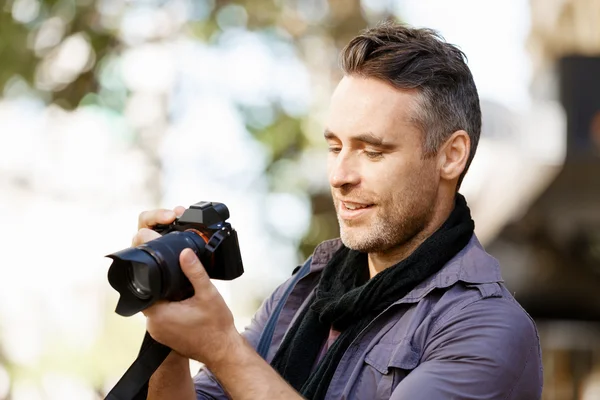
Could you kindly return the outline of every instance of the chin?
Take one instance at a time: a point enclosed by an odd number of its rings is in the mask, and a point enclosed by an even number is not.
[[[382,250],[384,246],[380,238],[375,235],[371,234],[367,232],[353,232],[351,233],[346,230],[341,230],[341,234],[340,237],[343,244],[350,249],[364,253],[377,252]]]

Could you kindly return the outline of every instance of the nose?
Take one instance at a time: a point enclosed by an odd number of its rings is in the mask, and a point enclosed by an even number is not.
[[[352,186],[357,185],[360,181],[360,176],[356,162],[350,153],[343,150],[330,160],[329,165],[329,177],[330,185],[335,188],[340,188],[344,186]]]

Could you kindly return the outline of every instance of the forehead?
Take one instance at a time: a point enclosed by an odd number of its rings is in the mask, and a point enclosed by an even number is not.
[[[414,90],[399,90],[384,82],[376,79],[353,76],[345,76],[338,85],[332,96],[327,121],[327,128],[339,136],[349,136],[366,132],[371,132],[388,140],[399,139],[416,139],[420,141],[420,132],[414,120],[418,103],[418,92]]]

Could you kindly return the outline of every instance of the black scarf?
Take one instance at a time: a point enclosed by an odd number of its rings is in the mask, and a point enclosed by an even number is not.
[[[348,347],[376,316],[392,304],[406,295],[420,283],[438,271],[461,250],[467,245],[474,231],[474,224],[464,197],[457,193],[455,208],[443,225],[404,260],[369,279],[367,254],[348,249],[344,246],[336,252],[323,271],[314,297],[290,329],[283,341],[271,364],[288,383],[308,399],[317,400],[324,398],[338,364]],[[313,366],[331,327],[341,332],[312,373]]]

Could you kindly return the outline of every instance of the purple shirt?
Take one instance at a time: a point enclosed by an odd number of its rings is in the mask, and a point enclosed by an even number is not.
[[[440,270],[380,314],[349,347],[339,362],[325,399],[382,399],[405,400],[462,399],[536,400],[542,396],[542,366],[539,339],[534,322],[503,285],[497,260],[490,256],[473,236],[468,245]],[[342,243],[337,239],[324,242],[315,249],[310,273],[298,282],[288,298],[280,315],[266,361],[272,359],[288,329],[318,282],[319,274]],[[264,302],[243,334],[250,344],[256,347],[263,327],[289,284],[289,279],[279,287]],[[226,399],[227,397],[212,374],[207,369],[201,369],[194,379],[198,399]]]

